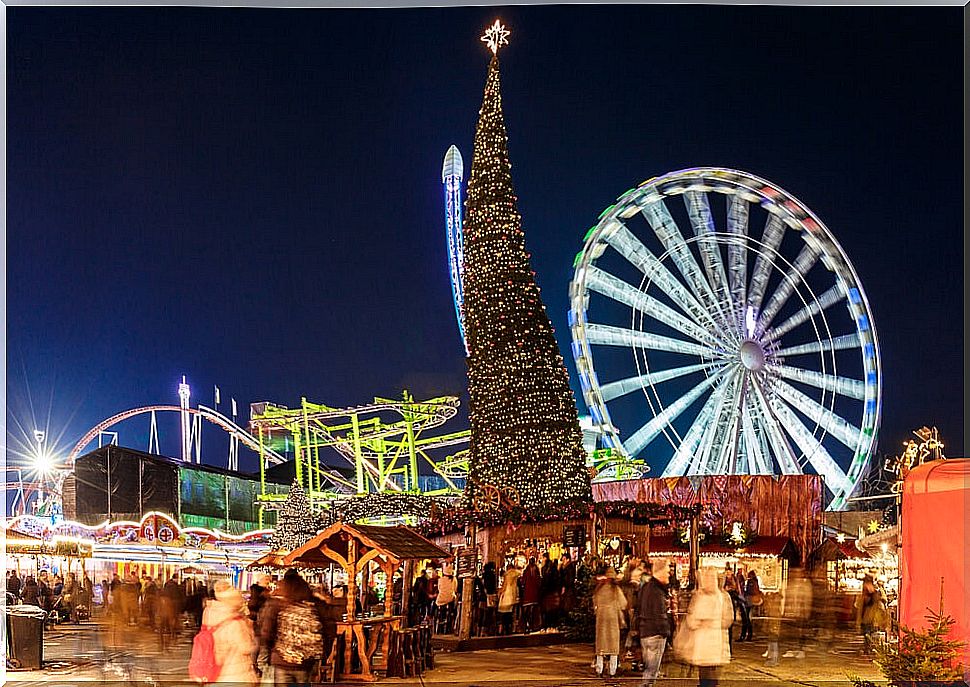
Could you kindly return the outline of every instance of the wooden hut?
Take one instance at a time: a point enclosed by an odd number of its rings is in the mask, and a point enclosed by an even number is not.
[[[338,623],[338,636],[343,636],[344,644],[343,666],[350,670],[356,639],[356,652],[361,665],[361,672],[356,674],[343,674],[342,679],[375,680],[370,660],[380,645],[385,667],[387,664],[390,632],[401,628],[403,617],[394,615],[390,595],[391,581],[396,570],[404,563],[408,567],[409,562],[431,558],[447,558],[450,553],[405,526],[389,527],[352,524],[337,522],[285,557],[284,565],[299,565],[323,568],[334,562],[341,566],[347,575],[346,608],[345,619]],[[355,612],[357,594],[357,575],[365,573],[371,562],[375,564],[387,575],[388,591],[385,601],[383,617],[378,618],[358,617]],[[405,584],[402,590],[407,593],[409,585]]]

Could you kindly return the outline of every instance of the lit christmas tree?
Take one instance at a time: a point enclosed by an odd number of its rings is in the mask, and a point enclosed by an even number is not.
[[[471,444],[470,474],[465,496],[471,499],[485,486],[516,488],[522,505],[529,509],[576,500],[592,501],[590,482],[574,398],[568,382],[568,375],[531,268],[514,194],[501,99],[497,51],[509,33],[497,22],[483,36],[492,52],[476,134],[464,225],[464,311],[469,355],[467,360],[470,398]]]
[[[271,545],[274,550],[280,550],[293,551],[306,543],[316,535],[324,526],[323,518],[312,512],[308,495],[295,479],[292,484],[288,495],[277,515],[277,524],[272,538]]]

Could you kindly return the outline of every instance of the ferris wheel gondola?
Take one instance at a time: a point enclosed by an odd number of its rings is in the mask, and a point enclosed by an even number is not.
[[[748,173],[718,168],[694,168],[656,177],[623,194],[587,233],[584,248],[576,257],[569,316],[574,356],[586,404],[605,446],[625,457],[653,462],[668,457],[663,476],[727,474],[798,474],[811,471],[821,475],[831,495],[830,508],[843,509],[875,448],[881,409],[880,353],[869,304],[854,268],[830,231],[808,208],[780,188]],[[592,361],[625,348],[634,354],[601,366],[614,380],[602,384]]]

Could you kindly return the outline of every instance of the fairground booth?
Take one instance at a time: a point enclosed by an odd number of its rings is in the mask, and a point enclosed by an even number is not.
[[[966,640],[970,637],[970,500],[970,459],[947,459],[925,463],[911,470],[904,480],[902,495],[902,541],[900,599],[900,624],[913,628],[925,629],[928,624],[926,616],[928,609],[953,617],[956,622],[950,638]],[[963,649],[963,662],[970,672],[970,642]]]
[[[338,640],[327,662],[332,679],[370,681],[376,679],[375,669],[388,676],[421,675],[415,664],[417,655],[421,656],[422,666],[429,667],[431,628],[406,628],[403,615],[396,615],[391,594],[384,594],[384,602],[379,608],[368,604],[358,605],[358,597],[369,589],[373,578],[382,576],[386,590],[390,588],[396,574],[410,580],[412,563],[422,560],[448,558],[448,552],[406,527],[349,524],[336,522],[285,557],[283,564],[321,569],[336,564],[342,569],[346,582],[344,618],[337,624]],[[402,585],[402,605],[407,608],[407,596],[410,585]]]

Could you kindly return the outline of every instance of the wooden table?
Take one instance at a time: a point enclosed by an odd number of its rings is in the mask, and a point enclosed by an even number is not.
[[[337,625],[337,634],[344,636],[343,672],[337,677],[347,680],[357,680],[367,682],[376,680],[371,667],[371,658],[379,648],[383,658],[384,666],[388,665],[389,639],[391,631],[400,629],[404,616],[384,616],[382,617],[358,618],[339,621]],[[361,664],[361,673],[351,673],[353,662],[353,645],[355,638],[357,646],[357,656]],[[370,638],[365,635],[365,628],[370,628]]]

